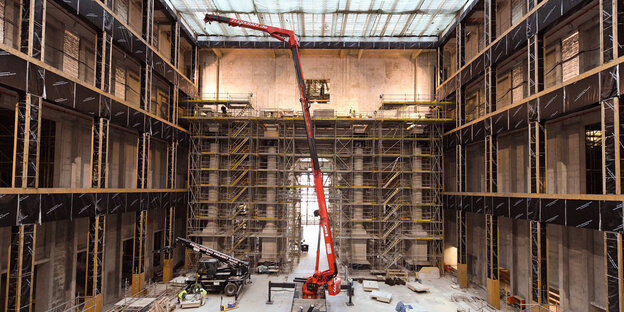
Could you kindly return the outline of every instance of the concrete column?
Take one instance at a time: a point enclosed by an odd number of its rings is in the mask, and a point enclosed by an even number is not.
[[[218,215],[219,186],[219,157],[219,142],[211,142],[209,148],[211,154],[209,160],[209,167],[211,170],[209,174],[208,181],[210,185],[208,192],[208,202],[209,200],[207,215],[209,219],[205,228],[203,228],[202,233],[203,238],[202,243],[209,248],[218,249],[218,242],[215,236],[220,230],[215,220]]]
[[[266,210],[266,217],[268,220],[262,231],[262,251],[261,262],[274,262],[278,261],[278,249],[277,238],[278,232],[274,220],[276,217],[275,205],[276,199],[276,187],[274,187],[277,183],[276,177],[277,161],[277,148],[274,146],[268,146],[267,167],[267,181],[266,198],[267,203]]]
[[[371,264],[367,259],[367,240],[370,236],[366,231],[362,222],[360,221],[364,219],[364,207],[361,205],[355,205],[353,208],[353,219],[355,220],[351,235],[352,238],[351,243],[351,263],[357,265],[368,266]],[[354,151],[353,172],[354,176],[354,180],[353,184],[354,188],[353,203],[364,203],[363,189],[357,187],[364,186],[363,175],[363,149],[361,146],[357,146]]]
[[[422,148],[416,144],[413,144],[412,153],[412,179],[411,184],[412,188],[411,195],[411,218],[414,220],[420,220],[424,219],[423,212],[423,208],[419,204],[423,203],[423,191],[421,187],[423,186],[423,174],[422,157],[418,156],[423,154]],[[412,265],[427,264],[428,247],[428,243],[425,241],[413,239],[410,245],[408,258],[412,258]],[[425,237],[429,235],[424,229],[422,223],[412,222],[411,228],[413,237]],[[433,218],[433,216],[427,216],[427,218]],[[431,177],[436,175],[430,173]],[[430,168],[432,170],[436,169]]]

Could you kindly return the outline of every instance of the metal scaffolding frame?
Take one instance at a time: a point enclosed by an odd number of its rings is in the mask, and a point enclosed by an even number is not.
[[[336,250],[342,262],[354,268],[388,269],[395,267],[415,268],[419,265],[441,266],[443,237],[442,206],[442,140],[443,123],[452,121],[444,104],[409,100],[384,104],[382,96],[382,106],[417,107],[410,109],[379,110],[374,113],[355,116],[315,116],[313,129],[328,195],[328,205],[336,235]],[[302,190],[311,186],[299,182],[298,177],[309,172],[309,155],[304,133],[305,129],[301,116],[291,111],[256,111],[249,105],[240,110],[224,112],[210,108],[214,101],[189,101],[185,116],[179,117],[189,121],[191,131],[190,164],[190,194],[187,236],[203,242],[238,257],[248,257],[256,264],[272,258],[283,270],[299,259],[301,237]],[[352,244],[355,240],[365,240],[365,263],[352,261],[354,256]],[[277,254],[268,254],[262,248],[264,239],[277,240]],[[273,190],[278,196],[270,200]],[[267,227],[274,228],[274,232],[267,232]]]

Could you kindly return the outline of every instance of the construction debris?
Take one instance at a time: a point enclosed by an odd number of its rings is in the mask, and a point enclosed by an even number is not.
[[[408,280],[408,271],[404,269],[389,269],[387,270],[386,271],[386,278],[398,278],[402,279],[407,282]]]
[[[372,292],[371,297],[371,298],[381,302],[388,303],[390,303],[392,299],[392,294],[376,290]]]
[[[427,293],[430,291],[429,287],[424,286],[424,285],[419,282],[408,282],[407,285],[408,289],[409,289],[417,293]]]
[[[367,292],[369,292],[375,290],[379,290],[379,285],[377,281],[364,280],[362,284],[363,286],[363,290]]]
[[[440,275],[439,268],[435,267],[424,267],[420,269],[420,270],[417,274],[417,278],[422,280],[425,279],[439,279]]]
[[[407,281],[399,277],[387,277],[384,282],[389,285],[391,286],[398,285],[405,285],[406,282]]]

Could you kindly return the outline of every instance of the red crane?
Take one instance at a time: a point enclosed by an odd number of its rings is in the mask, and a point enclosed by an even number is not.
[[[339,295],[341,279],[337,272],[336,260],[328,213],[326,203],[321,173],[312,130],[308,98],[301,67],[298,38],[293,31],[236,19],[210,14],[206,14],[203,22],[209,22],[214,21],[227,24],[233,27],[242,27],[262,31],[267,33],[271,36],[288,44],[291,49],[300,92],[300,100],[302,107],[313,172],[315,189],[319,206],[320,226],[323,231],[329,269],[324,271],[319,271],[319,264],[320,248],[317,248],[315,271],[313,275],[307,278],[303,285],[302,293],[304,298],[316,299],[322,289],[322,285],[326,287],[330,295]]]

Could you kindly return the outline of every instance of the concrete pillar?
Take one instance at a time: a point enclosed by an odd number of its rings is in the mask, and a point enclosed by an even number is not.
[[[262,254],[260,262],[275,262],[279,261],[278,254],[279,254],[277,240],[278,231],[275,224],[274,220],[276,217],[275,205],[276,199],[277,182],[276,178],[277,160],[277,148],[274,146],[268,146],[267,167],[267,181],[266,198],[267,203],[266,210],[266,214],[267,222],[262,231]]]
[[[220,161],[219,152],[219,142],[211,142],[209,146],[209,151],[211,154],[209,160],[209,167],[211,170],[208,177],[208,182],[210,185],[208,192],[208,207],[207,216],[209,220],[202,231],[202,244],[210,248],[217,249],[219,248],[217,240],[215,236],[220,230],[215,220],[218,215],[219,185],[219,165]]]
[[[360,221],[364,219],[364,207],[361,205],[355,205],[353,208],[353,219],[355,220],[351,235],[351,264],[368,266],[371,264],[367,259],[367,240],[370,236],[366,231],[362,222]],[[364,185],[363,176],[363,148],[360,146],[356,146],[354,152],[354,161],[353,165],[354,183],[354,194],[353,203],[364,203],[364,198],[363,189],[357,187]]]
[[[422,148],[416,144],[413,144],[412,153],[412,178],[411,185],[412,189],[411,194],[411,218],[414,220],[420,220],[424,219],[423,212],[423,207],[418,204],[424,203],[423,198],[423,192],[422,188],[423,184],[423,172],[422,159],[421,155],[423,154]],[[414,265],[423,264],[427,264],[428,252],[428,242],[421,240],[413,239],[410,242],[407,258],[411,258],[410,262]],[[419,222],[411,222],[412,237],[425,237],[430,235],[423,229],[423,224]],[[431,218],[434,216],[428,216],[425,218]],[[430,176],[434,176],[431,172]]]

